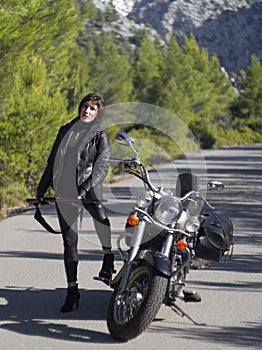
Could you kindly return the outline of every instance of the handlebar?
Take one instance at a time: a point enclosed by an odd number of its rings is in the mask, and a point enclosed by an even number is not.
[[[128,158],[122,159],[111,157],[109,161],[114,162],[123,163],[125,171],[137,177],[144,182],[144,184],[148,186],[150,190],[154,192],[158,192],[160,190],[152,184],[149,174],[146,168],[141,162],[138,156],[138,154],[137,153],[135,158]]]
[[[124,165],[125,170],[130,173],[142,180],[149,188],[151,190],[157,194],[160,190],[152,184],[148,171],[145,166],[141,163],[139,157],[137,156],[134,158],[119,159],[117,158],[110,158],[110,161],[116,162],[122,162]],[[214,208],[205,198],[200,192],[192,190],[184,195],[184,196],[180,198],[181,202],[182,202],[195,195],[199,197],[203,200],[206,205],[212,209],[214,209]],[[137,167],[141,168],[140,169],[140,172],[136,171]]]
[[[124,162],[124,167],[129,170],[126,170],[126,171],[134,175],[143,181],[149,188],[151,190],[154,192],[158,192],[160,190],[152,184],[147,168],[137,159],[133,159],[129,160],[127,158]],[[139,167],[139,171],[135,170],[138,168],[136,167]]]

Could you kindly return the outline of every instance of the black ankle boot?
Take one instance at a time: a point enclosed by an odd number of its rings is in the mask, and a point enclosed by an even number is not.
[[[94,277],[94,279],[103,281],[105,283],[108,285],[114,271],[114,254],[110,253],[112,254],[104,254],[103,262],[102,267],[99,273],[98,277]]]
[[[66,312],[70,312],[73,310],[74,306],[75,305],[76,305],[76,309],[78,309],[80,297],[80,294],[78,290],[78,286],[76,285],[77,286],[69,287],[68,286],[66,299],[64,305],[60,308],[60,312],[64,313]]]

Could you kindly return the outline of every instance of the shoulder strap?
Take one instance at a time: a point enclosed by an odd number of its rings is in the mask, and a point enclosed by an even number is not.
[[[38,206],[37,205],[36,210],[34,215],[34,219],[40,223],[48,232],[55,234],[59,234],[63,233],[61,231],[57,231],[52,228],[46,221],[42,215],[42,214]]]

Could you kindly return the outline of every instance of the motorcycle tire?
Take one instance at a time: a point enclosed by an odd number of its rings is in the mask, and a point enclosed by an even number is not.
[[[118,294],[118,287],[113,292],[109,303],[107,315],[107,326],[111,336],[115,339],[123,341],[127,341],[136,337],[146,329],[154,319],[158,312],[164,299],[168,283],[168,279],[162,275],[151,265],[145,262],[141,262],[131,273],[128,284],[126,296]]]

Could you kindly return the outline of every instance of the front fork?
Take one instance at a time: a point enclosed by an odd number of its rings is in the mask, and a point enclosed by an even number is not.
[[[119,294],[123,293],[126,291],[130,275],[132,271],[134,265],[136,264],[135,259],[137,256],[143,239],[146,222],[147,221],[141,220],[137,227],[136,231],[132,239],[132,243],[127,262],[126,262],[124,271],[119,286]],[[150,256],[154,266],[162,273],[167,277],[171,277],[171,270],[168,265],[169,258],[170,254],[173,244],[174,239],[172,234],[170,233],[165,241],[162,246],[161,252],[155,257]],[[142,260],[144,258],[141,256]]]
[[[133,235],[131,245],[130,251],[128,257],[128,259],[125,265],[125,269],[119,285],[119,293],[121,294],[125,292],[126,291],[130,275],[133,267],[135,263],[135,258],[137,255],[143,239],[146,222],[147,221],[141,220],[137,226]]]

